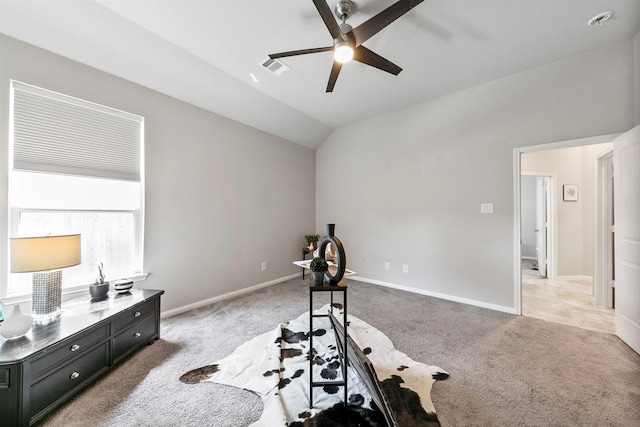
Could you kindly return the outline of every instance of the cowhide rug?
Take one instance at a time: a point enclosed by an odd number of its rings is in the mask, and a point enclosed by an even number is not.
[[[181,382],[192,384],[207,381],[239,387],[257,393],[263,399],[264,409],[260,419],[251,427],[257,427],[384,426],[388,425],[364,385],[357,376],[352,366],[348,366],[348,405],[344,406],[342,402],[344,395],[342,388],[336,386],[314,387],[314,408],[309,408],[309,312],[239,346],[231,355],[210,365],[189,371],[180,377]],[[438,367],[416,362],[394,348],[392,343],[383,333],[360,319],[348,315],[348,333],[367,356],[374,368],[380,385],[384,392],[400,426],[440,426],[429,395],[434,381],[446,379],[449,375]],[[341,369],[333,331],[328,318],[314,318],[314,381],[341,379]],[[341,305],[337,304],[332,308],[336,318],[342,320]],[[331,306],[327,305],[313,313],[318,314],[327,313]]]

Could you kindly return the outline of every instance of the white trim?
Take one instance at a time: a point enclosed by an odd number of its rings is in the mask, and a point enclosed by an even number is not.
[[[521,153],[527,153],[557,149],[584,146],[605,143],[610,143],[623,133],[612,134],[567,140],[549,143],[514,148],[514,151],[517,151]]]
[[[353,280],[390,288],[441,299],[465,304],[507,313],[510,314],[516,314],[513,307],[492,304],[481,301],[454,296],[415,288],[381,281],[372,279],[365,278],[358,276],[349,277],[349,280]]]
[[[197,302],[161,312],[161,318],[167,318],[173,316],[220,301],[235,297],[277,284],[281,283],[285,281],[300,277],[302,273],[297,273],[291,275],[245,288]]]
[[[561,148],[566,148],[612,142],[620,133],[592,137],[582,138],[522,147],[517,147],[513,149],[513,159],[514,163],[513,168],[514,173],[513,178],[514,200],[514,217],[513,221],[514,227],[514,286],[515,314],[522,315],[522,304],[521,295],[522,291],[521,270],[521,248],[520,209],[520,194],[521,154]]]
[[[611,235],[611,227],[613,223],[612,206],[613,198],[611,182],[613,178],[613,146],[596,156],[595,166],[596,186],[594,229],[594,267],[593,294],[594,304],[599,307],[613,308],[611,285],[611,279],[613,270],[611,250],[613,246],[613,239]]]
[[[512,307],[497,305],[475,300],[457,297],[445,294],[437,293],[414,288],[357,276],[353,276],[348,279],[353,280],[394,289],[400,290],[441,299],[465,304],[507,313],[510,314],[516,314]],[[208,299],[161,312],[162,319],[184,313],[188,311],[212,304],[221,301],[242,295],[267,287],[300,277],[301,273],[291,275],[225,294],[213,297]]]
[[[593,276],[581,275],[564,275],[560,276],[557,276],[556,280],[593,280]]]
[[[514,231],[514,282],[517,286],[514,286],[514,304],[513,306],[514,314],[518,315],[522,315],[522,290],[521,286],[522,278],[522,264],[521,244],[522,240],[521,231],[521,225],[520,221],[521,217],[521,158],[522,151],[518,149],[514,149],[513,154],[513,164],[514,176],[513,185],[514,197],[513,201],[514,213],[514,223],[513,221]]]

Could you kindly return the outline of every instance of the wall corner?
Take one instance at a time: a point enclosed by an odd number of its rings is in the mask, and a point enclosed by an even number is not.
[[[633,82],[634,104],[634,113],[633,117],[634,123],[634,127],[640,125],[640,31],[634,36],[632,44],[633,68]]]

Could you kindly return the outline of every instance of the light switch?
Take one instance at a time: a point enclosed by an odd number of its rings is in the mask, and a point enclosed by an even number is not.
[[[482,203],[481,206],[481,213],[486,214],[493,213],[493,203]]]

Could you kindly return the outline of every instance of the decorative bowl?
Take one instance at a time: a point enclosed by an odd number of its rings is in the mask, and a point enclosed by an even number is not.
[[[124,280],[119,280],[113,283],[113,287],[116,292],[121,293],[125,293],[130,291],[130,290],[133,286],[133,281],[129,279],[122,279]]]

